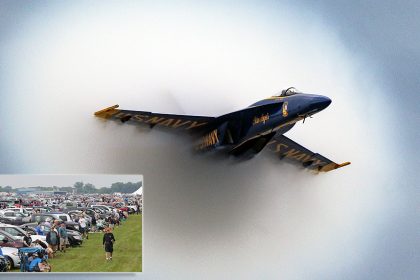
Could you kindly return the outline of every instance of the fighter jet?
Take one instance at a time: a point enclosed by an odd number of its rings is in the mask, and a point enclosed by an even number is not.
[[[338,164],[319,154],[311,151],[284,136],[297,122],[302,121],[321,111],[330,105],[331,99],[325,96],[303,93],[294,88],[290,87],[279,94],[259,101],[244,109],[226,114],[218,117],[214,117],[187,115],[165,114],[142,111],[125,110],[117,109],[120,105],[115,105],[96,112],[95,116],[105,119],[116,120],[123,123],[146,125],[152,128],[157,127],[179,131],[190,132],[198,137],[194,146],[197,151],[221,150],[236,157],[248,157],[258,154],[265,148],[274,154],[280,159],[294,162],[299,164],[303,167],[316,172],[326,172],[349,165],[350,162]]]

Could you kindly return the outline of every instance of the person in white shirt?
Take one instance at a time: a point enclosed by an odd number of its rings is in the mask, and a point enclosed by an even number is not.
[[[87,220],[83,217],[85,216],[80,215],[79,221],[80,231],[82,234],[82,236],[83,238],[87,238]]]

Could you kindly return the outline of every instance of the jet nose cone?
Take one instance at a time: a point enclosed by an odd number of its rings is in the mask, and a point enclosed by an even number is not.
[[[312,101],[310,104],[309,108],[309,112],[313,112],[315,113],[320,111],[324,109],[330,105],[332,101],[331,100],[331,99],[325,96],[319,95],[315,95],[317,96],[313,96]]]
[[[322,108],[323,109],[324,109],[330,105],[332,101],[329,97],[323,96],[322,95],[320,103]]]

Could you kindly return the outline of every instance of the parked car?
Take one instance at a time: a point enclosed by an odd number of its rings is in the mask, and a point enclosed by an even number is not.
[[[53,218],[53,219],[57,219],[61,220],[65,222],[68,221],[72,221],[69,215],[65,213],[61,212],[50,212],[46,213],[40,213],[32,214],[31,216],[31,220],[33,223],[33,219],[32,216],[35,216],[35,220],[36,220],[36,216],[40,216],[47,215]]]
[[[9,224],[15,224],[15,219],[10,218],[6,217],[0,217],[0,223]]]
[[[16,225],[19,225],[29,221],[29,218],[22,213],[21,212],[9,211],[4,211],[0,214],[2,218],[2,222],[8,223]]]
[[[112,214],[112,212],[113,212],[111,207],[110,206],[100,205],[92,205],[89,207],[93,208],[97,208],[105,210],[106,214]]]
[[[61,211],[66,211],[73,210],[77,209],[78,205],[76,202],[72,202],[69,201],[62,203],[59,205],[60,210],[61,209],[63,210]]]
[[[9,271],[13,268],[18,268],[20,265],[20,259],[18,254],[18,250],[17,248],[9,247],[1,247],[4,257],[7,262],[7,270]]]
[[[9,247],[20,248],[25,247],[25,246],[22,240],[17,239],[10,234],[4,231],[0,230],[0,246],[5,247]]]
[[[68,214],[63,213],[59,212],[59,213],[54,212],[52,213],[40,213],[32,214],[31,216],[30,223],[34,223],[43,222],[50,220],[51,222],[55,220],[64,221],[65,224],[67,229],[75,230],[79,231],[79,224],[75,222],[73,222]],[[67,220],[62,220],[65,219]]]
[[[69,211],[68,213],[72,219],[73,221],[78,222],[80,216],[85,216],[83,217],[87,220],[87,224],[89,228],[91,225],[92,217],[88,214],[85,212],[81,210],[71,210],[73,211]]]
[[[19,227],[14,225],[4,224],[0,224],[0,230],[1,230],[8,233],[14,237],[15,238],[24,241],[25,238],[27,238],[28,242],[27,242],[29,246],[32,241],[32,240],[29,236],[24,230]]]
[[[128,210],[129,215],[130,214],[134,214],[136,212],[137,208],[137,206],[133,205],[129,205],[127,206]]]
[[[95,208],[91,207],[93,208],[88,208],[94,211],[100,215],[100,219],[106,219],[109,214],[107,214],[107,210],[100,208]]]
[[[82,245],[83,241],[82,234],[81,236],[80,232],[73,230],[67,230],[68,235],[68,239],[70,246],[75,247],[73,246],[78,246]]]
[[[25,216],[29,216],[30,214],[30,212],[29,212],[23,208],[19,207],[11,207],[7,208],[1,211],[3,212],[10,211],[20,213],[24,215]]]
[[[21,229],[25,231],[25,233],[29,235],[31,237],[32,241],[40,240],[41,241],[45,244],[47,244],[46,241],[46,236],[44,235],[40,235],[36,232],[35,228],[31,227],[30,227],[27,225],[23,226],[20,226]]]
[[[8,268],[7,262],[4,256],[0,256],[0,272],[6,272],[8,271],[7,267]]]
[[[99,218],[106,218],[106,216],[105,211],[99,213],[95,211],[95,209],[89,207],[87,208],[81,208],[77,210],[84,211],[88,216],[92,217],[96,214],[95,213],[99,214]]]
[[[33,209],[35,212],[41,213],[45,213],[52,212],[53,210],[53,208],[45,206],[34,206]]]

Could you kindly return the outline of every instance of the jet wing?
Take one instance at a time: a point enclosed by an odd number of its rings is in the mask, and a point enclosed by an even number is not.
[[[319,172],[326,172],[346,166],[350,164],[350,162],[346,162],[341,164],[338,164],[332,161],[317,153],[311,151],[300,145],[283,135],[275,135],[267,145],[269,151],[273,152],[278,155],[282,159],[286,159],[297,162],[302,164],[303,167]]]
[[[206,126],[216,119],[213,117],[198,116],[186,115],[164,114],[141,111],[134,111],[117,109],[120,105],[115,105],[93,113],[95,116],[100,118],[119,121],[122,123],[129,123],[134,124],[147,125],[152,128],[157,125],[157,126],[169,128],[181,131],[198,131],[206,128]]]

